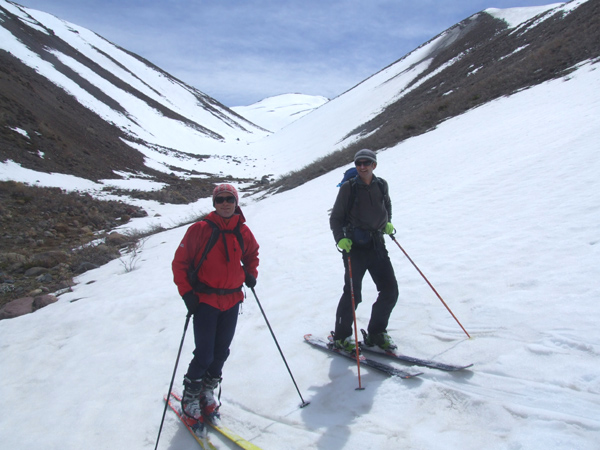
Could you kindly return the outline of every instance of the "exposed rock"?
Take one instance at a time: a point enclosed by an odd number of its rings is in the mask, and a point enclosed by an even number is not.
[[[74,273],[79,274],[81,274],[89,270],[92,270],[98,268],[99,266],[95,264],[88,262],[83,262],[77,266],[74,270]]]
[[[54,225],[54,230],[58,233],[66,234],[67,233],[71,231],[71,228],[67,225],[63,223],[58,223]]]
[[[32,310],[35,311],[58,301],[58,299],[53,295],[42,295],[34,298],[32,306]]]
[[[58,188],[43,188],[10,181],[0,181],[0,307],[20,298],[54,292],[72,285],[76,268],[80,274],[92,268],[96,268],[120,256],[119,249],[123,247],[123,240],[128,245],[136,237],[114,239],[119,235],[111,237],[120,245],[98,244],[99,238],[111,229],[122,224],[122,217],[147,214],[140,208],[132,207],[121,201],[103,201],[92,198],[89,194],[66,192]]]
[[[130,240],[131,242],[131,238],[120,233],[116,232],[111,232],[106,238],[106,243],[110,245],[120,247],[126,245]]]
[[[0,295],[6,293],[13,292],[15,289],[13,283],[15,282],[11,280],[8,282],[4,282],[0,284]]]
[[[26,271],[25,274],[26,277],[37,277],[47,272],[48,270],[47,268],[43,267],[32,267]]]
[[[41,283],[48,283],[52,282],[54,278],[53,277],[50,273],[45,273],[41,275],[37,277],[36,276],[36,281],[40,282]],[[44,287],[41,288],[44,289]]]
[[[27,257],[24,255],[18,253],[12,252],[7,252],[3,253],[0,253],[0,263],[15,264],[15,263],[19,264],[23,264],[27,262]]]
[[[5,319],[17,317],[33,312],[33,307],[34,297],[24,297],[12,301],[0,309],[0,320]]]
[[[33,255],[30,261],[30,263],[36,266],[48,268],[51,268],[55,266],[68,260],[68,254],[63,251],[45,251],[47,252],[38,253]]]

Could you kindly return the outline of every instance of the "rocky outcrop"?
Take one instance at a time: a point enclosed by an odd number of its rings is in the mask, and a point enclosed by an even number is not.
[[[0,308],[0,320],[13,318],[28,314],[56,302],[57,298],[53,295],[42,295],[34,297],[23,297],[12,301]]]

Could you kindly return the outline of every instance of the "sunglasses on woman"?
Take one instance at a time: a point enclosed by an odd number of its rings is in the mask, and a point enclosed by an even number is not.
[[[215,203],[220,204],[225,202],[226,201],[228,203],[235,203],[235,197],[233,196],[228,196],[226,197],[216,197],[215,199]]]

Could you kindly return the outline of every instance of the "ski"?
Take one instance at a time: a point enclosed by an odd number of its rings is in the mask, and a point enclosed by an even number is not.
[[[363,341],[359,343],[361,349],[369,352],[386,356],[393,358],[402,362],[410,363],[415,365],[422,366],[445,371],[458,371],[469,368],[474,364],[460,365],[449,364],[427,359],[418,358],[401,354],[396,351],[384,350],[376,346],[370,346],[366,345],[367,332],[361,328],[361,332],[363,335]]]
[[[207,428],[205,423],[189,417],[184,414],[180,407],[180,399],[179,402],[177,398],[172,392],[170,397],[165,397],[164,399],[190,432],[192,435],[200,445],[203,450],[218,450],[209,440],[207,434]]]
[[[209,426],[213,429],[218,432],[223,436],[231,441],[239,447],[243,449],[250,450],[261,450],[260,448],[247,440],[238,435],[228,428],[220,424],[214,423],[211,421],[207,421],[203,423]],[[180,404],[181,400],[181,396],[176,392],[171,392],[171,397],[178,401]]]
[[[390,376],[396,376],[404,379],[408,379],[422,374],[422,372],[415,373],[413,372],[408,372],[374,360],[366,358],[362,353],[359,357],[359,359],[361,366],[367,366],[380,371]],[[345,352],[336,349],[332,347],[331,343],[321,338],[313,336],[312,334],[305,334],[304,338],[306,342],[314,346],[328,351],[332,353],[340,355],[356,361],[354,356]]]

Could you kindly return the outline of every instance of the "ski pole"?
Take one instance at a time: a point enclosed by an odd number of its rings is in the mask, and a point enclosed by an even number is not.
[[[191,316],[189,312],[186,317],[183,333],[177,356],[173,373],[170,383],[167,400],[169,399],[172,391],[175,376],[183,345],[186,333],[189,323]],[[166,401],[160,425],[155,447],[155,450],[157,450],[166,413],[168,406],[168,401]]]
[[[458,320],[446,303],[438,293],[431,283],[429,281],[422,272],[413,261],[391,233],[390,235],[391,239],[395,242],[404,254],[427,283],[443,304],[468,337],[470,338],[469,334]]]
[[[303,398],[296,382],[291,371],[278,342],[264,311],[255,291],[254,288],[250,288],[255,298],[263,316],[272,336],[275,343],[282,358],[289,374],[297,391],[302,403],[301,402],[300,409],[310,404],[310,402],[306,402]]]
[[[355,390],[364,390],[361,384],[360,363],[358,343],[357,326],[355,300],[352,273],[350,253],[345,252],[347,259],[349,276],[351,292],[351,298],[353,317],[354,324],[355,344],[355,357],[357,362],[358,376],[358,380],[359,386]]]

